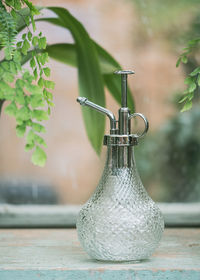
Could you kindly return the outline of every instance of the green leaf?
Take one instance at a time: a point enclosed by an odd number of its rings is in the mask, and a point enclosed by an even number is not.
[[[49,100],[47,100],[47,104],[51,107],[54,107],[56,105],[54,103]]]
[[[37,8],[32,4],[33,3],[28,0],[24,0],[22,1],[26,4],[30,11],[31,15],[34,15],[32,16],[37,15],[39,14],[39,10],[40,10],[38,6]]]
[[[31,68],[33,68],[37,65],[36,64],[34,57],[30,60],[30,64]]]
[[[33,15],[32,13],[30,14],[32,26],[34,33],[36,31],[36,27]]]
[[[33,47],[34,45],[36,47],[38,43],[38,37],[34,36],[32,40]]]
[[[14,0],[5,0],[5,3],[9,6],[13,6],[14,2]]]
[[[189,61],[188,60],[186,56],[182,56],[184,57],[181,57],[181,61],[185,64]]]
[[[73,66],[73,67],[77,67],[77,58],[76,49],[74,44],[54,44],[52,45],[47,45],[46,50],[47,51],[49,56],[54,59],[62,63]]]
[[[2,90],[5,94],[5,96],[12,95],[14,94],[14,89],[5,82],[1,80],[0,83],[1,92]]]
[[[23,45],[21,49],[21,52],[25,55],[27,55],[27,52],[30,47],[30,45],[27,39],[25,39]]]
[[[8,83],[12,83],[14,80],[14,75],[8,72],[4,72],[3,79],[4,81]]]
[[[14,62],[12,60],[10,63],[10,72],[15,75],[17,74],[17,70]]]
[[[4,52],[6,60],[11,60],[12,58],[12,53],[13,49],[10,45],[9,47],[4,48]]]
[[[181,111],[182,112],[186,111],[192,108],[192,101],[187,101]]]
[[[46,47],[46,37],[41,37],[40,39],[39,37],[38,43],[38,47],[41,49],[45,49]]]
[[[46,143],[43,138],[36,134],[35,135],[35,139],[34,137],[36,143],[37,142],[39,144],[45,146],[43,147],[47,147]]]
[[[2,90],[0,88],[0,112],[1,114],[2,107],[4,100],[3,102],[4,98],[4,94]]]
[[[77,55],[77,59],[79,83],[79,89],[80,95],[85,97],[101,106],[105,106],[105,99],[103,81],[101,73],[97,54],[96,49],[93,42],[90,38],[88,34],[82,24],[78,21],[64,8],[51,7],[47,9],[49,9],[55,13],[59,18],[65,28],[69,29],[74,39],[76,45]],[[97,153],[101,153],[100,152],[102,145],[102,141],[104,133],[105,123],[105,117],[91,109],[84,108],[82,110],[87,133],[90,140]]]
[[[35,131],[40,132],[44,132],[45,134],[46,130],[45,127],[42,125],[38,123],[34,123],[33,121],[32,125],[32,129]]]
[[[21,8],[21,2],[19,1],[15,1],[14,0],[13,5],[15,9],[16,10],[20,10]]]
[[[22,41],[18,41],[20,42],[16,42],[18,43],[16,44],[19,49],[21,47],[23,42]]]
[[[25,82],[21,79],[17,79],[15,84],[17,88],[23,89],[24,85],[25,87]]]
[[[0,78],[4,73],[4,71],[2,67],[0,65]]]
[[[22,124],[23,125],[17,125],[16,128],[16,133],[18,137],[23,137],[26,131],[26,125]]]
[[[39,165],[37,166],[43,167],[45,165],[47,157],[44,151],[38,146],[37,145],[35,150],[36,151],[34,151],[31,159],[34,165]]]
[[[188,94],[188,100],[191,101],[192,100],[194,96],[194,92],[192,92]]]
[[[13,9],[11,12],[12,17],[15,19],[17,18],[17,15],[15,11]],[[13,2],[12,0],[11,2]],[[12,5],[12,4],[11,3],[11,5]]]
[[[21,55],[19,51],[15,51],[14,54],[13,58],[14,62],[17,62],[15,63],[19,62],[20,64],[21,60]]]
[[[32,38],[32,34],[29,30],[28,35],[28,39],[30,42]]]
[[[11,116],[15,116],[17,112],[17,107],[14,101],[12,102],[7,106],[6,107],[4,112],[9,115]]]
[[[22,36],[22,39],[25,40],[26,38],[26,34],[25,32]]]
[[[18,104],[23,105],[25,104],[24,92],[23,91],[21,88],[16,88],[16,94],[15,99]]]
[[[8,93],[4,94],[4,97],[6,100],[15,101],[15,98],[14,93],[10,93],[6,92]]]
[[[48,113],[46,111],[40,110],[34,110],[32,113],[32,118],[36,119],[37,121],[48,120],[49,118]]]
[[[27,125],[25,126],[30,126],[31,127],[33,122],[32,121],[31,119],[28,120],[23,122]]]
[[[182,97],[179,101],[179,103],[181,103],[185,101],[187,98],[188,100],[188,95],[186,95]]]
[[[44,73],[46,77],[49,77],[50,76],[50,72],[51,72],[49,67],[44,67],[46,68],[43,68]]]
[[[46,50],[51,58],[55,59],[61,62],[74,67],[77,67],[77,61],[76,46],[73,44],[53,44],[55,45],[51,45],[47,46]],[[93,41],[95,45],[98,56],[98,58],[100,65],[101,73],[104,74],[109,74],[113,73],[116,69],[121,69],[121,68],[117,62],[113,59],[111,55],[110,55],[101,47],[96,43]]]
[[[41,76],[40,79],[39,79],[37,84],[38,84],[39,87],[40,85],[41,89],[44,85],[44,81],[45,81]]]
[[[30,117],[30,109],[24,106],[23,107],[19,109],[16,116],[18,120],[22,120],[24,121],[29,119]]]
[[[52,81],[47,80],[43,80],[44,82],[44,86],[49,89],[54,89],[55,85],[56,84]]]
[[[184,81],[184,83],[189,85],[189,84],[193,83],[193,78],[191,77],[187,77]]]
[[[32,82],[34,78],[27,70],[26,72],[24,72],[23,76],[22,76],[24,80],[25,80],[29,83],[28,84]]]
[[[190,40],[188,43],[188,45],[193,46],[191,45],[196,45],[199,41],[199,39],[192,39],[194,40]]]
[[[34,145],[35,141],[34,142],[35,136],[35,134],[33,130],[30,130],[28,133],[26,138],[27,144]]]
[[[51,58],[56,59],[56,60],[71,66],[76,67],[77,67],[77,61],[76,46],[73,44],[53,44],[55,45],[51,45],[47,46],[46,50]],[[96,43],[93,41],[95,45],[98,56],[98,58],[100,65],[101,73],[104,74],[110,74],[117,70],[117,69],[121,69],[121,68],[117,62],[113,59],[111,55],[110,55],[101,47]]]
[[[7,70],[5,71],[10,71],[10,66],[9,62],[5,61],[3,62],[1,62],[1,67],[5,70],[3,71]]]
[[[38,77],[37,71],[37,68],[35,68],[33,72],[34,78],[36,81]]]
[[[30,20],[29,16],[24,16],[24,20],[27,26],[29,26],[30,22]]]
[[[45,106],[45,104],[41,96],[39,95],[31,95],[30,98],[30,103],[33,109],[38,108],[36,107],[41,107]]]
[[[49,53],[46,52],[42,53],[39,57],[39,54],[37,57],[40,63],[43,65],[47,62],[48,62],[49,56],[48,58],[48,54]]]
[[[25,149],[25,151],[28,151],[34,148],[35,145],[33,141],[32,143],[26,144]]]
[[[52,114],[51,113],[51,109],[52,108],[48,107],[48,115]]]
[[[51,100],[52,102],[53,98],[53,94],[52,93],[48,91],[44,88],[43,93],[46,98]]]
[[[190,76],[195,76],[200,73],[200,67],[197,67],[194,71],[190,73]]]
[[[181,61],[181,57],[180,56],[176,63],[176,67],[179,67]]]
[[[20,10],[20,16],[18,13],[16,21],[17,28],[18,33],[19,32],[25,28],[29,25],[29,19],[31,16],[32,11],[27,7]],[[43,8],[41,7],[37,7],[37,12],[39,15],[39,11]],[[26,1],[28,4],[30,4],[30,2],[28,1]],[[25,2],[25,1],[25,0],[22,1]]]
[[[200,88],[200,74],[199,74],[197,79],[197,83]]]
[[[194,82],[190,84],[188,90],[190,93],[194,91],[195,90],[197,86],[196,83],[194,83]]]
[[[25,86],[26,90],[27,90],[34,95],[42,95],[43,93],[42,88],[40,86],[27,83]]]

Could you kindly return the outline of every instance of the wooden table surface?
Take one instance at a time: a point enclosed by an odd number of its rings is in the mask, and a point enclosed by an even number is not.
[[[82,249],[78,241],[75,229],[0,229],[0,280],[80,280],[89,280],[93,279],[97,280],[155,280],[175,279],[178,280],[182,279],[187,280],[200,280],[200,229],[196,228],[170,228],[165,230],[164,235],[160,244],[153,256],[148,260],[138,263],[119,263],[103,262],[92,260]]]

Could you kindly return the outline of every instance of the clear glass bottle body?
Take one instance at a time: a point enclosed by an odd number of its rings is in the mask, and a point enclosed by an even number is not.
[[[149,196],[144,187],[137,171],[134,158],[133,147],[113,147],[108,147],[106,164],[100,181],[95,191],[86,204],[82,207],[77,220],[77,226],[78,236],[82,246],[89,255],[94,259],[112,261],[136,261],[146,259],[154,252],[161,238],[164,228],[164,223],[162,215],[159,209]]]

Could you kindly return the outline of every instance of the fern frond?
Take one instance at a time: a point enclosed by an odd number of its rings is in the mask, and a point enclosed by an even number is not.
[[[15,40],[17,32],[16,29],[16,24],[13,18],[10,13],[9,14],[1,2],[0,9],[0,45],[3,47],[5,47],[4,51],[5,55],[5,58],[9,60],[12,58],[12,54],[14,49],[13,45],[15,44]]]

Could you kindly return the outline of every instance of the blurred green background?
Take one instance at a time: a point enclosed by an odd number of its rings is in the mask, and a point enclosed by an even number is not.
[[[199,87],[195,92],[194,104],[191,110],[183,113],[179,113],[181,106],[178,102],[184,91],[177,91],[173,92],[169,101],[176,110],[173,116],[167,120],[156,130],[147,137],[136,151],[136,157],[140,173],[144,183],[149,186],[152,195],[157,201],[172,202],[191,202],[200,200],[200,132]],[[136,5],[143,25],[141,25],[142,41],[140,36],[139,44],[152,36],[163,42],[168,48],[178,56],[189,41],[200,37],[200,18],[199,1],[159,1],[156,0],[152,1],[132,1]],[[200,49],[198,48],[193,50],[190,56],[187,64],[183,65],[183,75],[186,76],[200,64]]]

